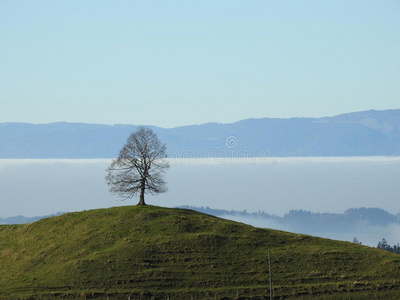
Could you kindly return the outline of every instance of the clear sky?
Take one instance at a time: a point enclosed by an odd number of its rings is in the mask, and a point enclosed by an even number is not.
[[[46,123],[59,121],[116,124],[149,124],[166,127],[212,122],[233,122],[244,118],[309,116],[317,117],[362,110],[400,108],[400,0],[305,0],[299,1],[273,0],[207,0],[197,1],[71,0],[67,1],[49,0],[0,0],[0,122],[19,122]]]

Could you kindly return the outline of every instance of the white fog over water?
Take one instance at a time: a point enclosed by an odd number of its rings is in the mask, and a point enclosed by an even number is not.
[[[330,212],[341,213],[350,207],[379,207],[391,213],[400,213],[400,183],[400,157],[374,157],[356,158],[275,158],[247,160],[235,159],[198,159],[172,160],[171,167],[166,176],[169,189],[167,193],[156,196],[147,196],[146,201],[150,204],[171,207],[183,205],[200,206],[231,210],[264,211],[271,214],[282,215],[293,209],[302,209],[314,212]],[[59,211],[73,211],[105,207],[136,204],[137,198],[121,202],[119,198],[110,194],[104,180],[105,171],[111,160],[107,159],[74,160],[68,159],[50,159],[42,160],[20,159],[13,160],[3,159],[0,163],[0,218],[18,215],[33,216],[55,213]]]
[[[169,192],[156,196],[146,196],[147,204],[171,207],[184,205],[231,210],[263,211],[281,216],[293,209],[300,209],[317,212],[343,213],[346,209],[356,207],[379,207],[395,215],[400,212],[400,157],[356,157],[352,158],[275,158],[246,160],[236,159],[198,159],[172,160],[170,169],[166,175]],[[136,204],[137,199],[122,201],[109,193],[103,177],[111,159],[91,159],[87,160],[55,159],[38,160],[26,159],[2,159],[0,163],[0,217],[7,217],[19,215],[30,216],[38,216],[56,213]],[[237,220],[262,227],[274,227],[274,225],[255,220]],[[351,234],[339,236],[332,235],[327,237],[349,240]],[[397,226],[389,229],[400,239]],[[381,229],[377,229],[377,234],[374,239],[381,235]]]

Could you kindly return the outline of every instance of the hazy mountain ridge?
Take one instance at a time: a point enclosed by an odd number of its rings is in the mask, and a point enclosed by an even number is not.
[[[57,216],[64,214],[66,212],[59,212],[55,214],[46,215],[44,216],[40,216],[26,217],[21,215],[9,217],[4,218],[0,217],[0,225],[20,224],[32,223],[45,218]]]
[[[176,157],[235,156],[245,153],[249,156],[259,156],[267,153],[271,156],[281,157],[298,156],[393,156],[400,155],[400,109],[392,110],[355,112],[332,117],[316,118],[302,118],[280,119],[265,118],[259,119],[248,119],[228,124],[210,123],[172,128],[168,129],[151,126],[161,139],[167,144],[170,156]],[[134,125],[110,125],[75,123],[61,123],[46,124],[8,123],[0,123],[0,158],[111,158],[116,157],[120,148],[125,142],[128,135],[138,127]],[[226,140],[230,137],[234,137],[234,144],[227,148]]]

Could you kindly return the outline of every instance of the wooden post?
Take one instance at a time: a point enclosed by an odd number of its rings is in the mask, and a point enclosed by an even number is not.
[[[268,255],[269,271],[269,276],[270,292],[270,300],[274,299],[273,298],[272,289],[272,281],[271,266],[271,262],[270,249],[268,249]]]

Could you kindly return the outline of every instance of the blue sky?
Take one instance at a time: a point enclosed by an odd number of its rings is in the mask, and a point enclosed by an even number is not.
[[[209,122],[233,122],[244,118],[277,117],[319,117],[360,110],[400,108],[400,1],[341,0],[333,1],[316,0],[290,1],[281,0],[157,1],[114,1],[94,0],[44,1],[0,0],[0,122],[20,122],[45,123],[61,121],[115,124],[149,124],[168,127]]]

